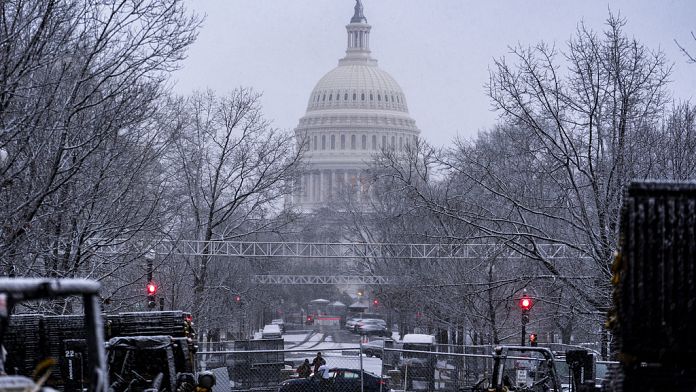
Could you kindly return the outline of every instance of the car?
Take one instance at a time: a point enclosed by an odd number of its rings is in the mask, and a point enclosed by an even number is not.
[[[354,332],[359,333],[361,327],[368,324],[377,325],[382,326],[386,332],[386,323],[384,320],[378,319],[370,319],[364,318],[366,319],[361,319],[354,325],[353,330]],[[370,329],[374,329],[377,327],[374,327]]]
[[[283,319],[273,319],[270,324],[277,325],[280,327],[281,333],[285,333],[285,324]]]
[[[362,335],[376,335],[385,336],[387,333],[386,323],[381,320],[364,320],[357,324],[357,332]]]
[[[280,326],[275,324],[269,324],[264,326],[262,333],[262,339],[280,339],[282,338],[282,334]]]
[[[373,357],[382,358],[384,346],[385,346],[385,339],[376,339],[378,340],[373,340],[369,342],[362,345],[362,353],[369,357]],[[389,340],[393,345],[393,340]]]
[[[282,382],[278,388],[277,392],[342,392],[361,391],[361,373],[358,369],[336,368],[329,369],[330,378],[324,384],[318,375],[307,378],[292,379]],[[381,386],[385,391],[388,378],[383,378],[368,372],[362,372],[363,378],[364,391],[369,392],[379,392]]]
[[[347,318],[345,325],[346,329],[353,331],[357,323],[363,319],[359,317],[353,317],[348,319]]]

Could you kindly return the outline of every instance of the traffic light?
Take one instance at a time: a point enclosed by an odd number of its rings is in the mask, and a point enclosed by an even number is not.
[[[529,311],[533,305],[532,299],[525,294],[520,300],[519,304],[520,308],[524,311]]]
[[[529,338],[530,346],[535,347],[538,345],[537,334],[533,333],[529,335]]]
[[[155,283],[151,281],[149,281],[146,287],[147,295],[147,304],[148,308],[153,309],[156,305],[156,299],[157,287]]]
[[[379,304],[379,300],[378,299],[374,299],[373,301],[373,305],[376,306],[380,305]]]

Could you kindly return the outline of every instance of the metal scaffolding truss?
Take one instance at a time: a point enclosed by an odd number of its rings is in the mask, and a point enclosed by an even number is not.
[[[255,275],[251,277],[253,283],[262,284],[302,285],[380,285],[393,284],[395,281],[395,277],[379,276],[317,276],[295,275]]]
[[[152,244],[112,241],[106,242],[95,240],[101,254],[118,254],[140,252],[148,248],[159,254],[171,254],[193,256],[206,256],[264,258],[307,258],[328,259],[351,258],[412,259],[479,259],[495,257],[510,259],[520,259],[527,258],[523,253],[504,245],[490,244],[421,244],[399,243],[351,243],[273,242],[231,241],[197,241],[193,240],[163,241]],[[536,246],[537,252],[546,259],[583,259],[589,257],[576,249],[560,244],[542,244]]]

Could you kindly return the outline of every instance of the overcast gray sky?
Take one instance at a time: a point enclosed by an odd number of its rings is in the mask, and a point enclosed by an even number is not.
[[[595,29],[601,29],[610,9],[628,19],[626,31],[653,49],[661,48],[675,64],[670,88],[675,99],[689,99],[696,96],[696,64],[687,64],[674,42],[674,38],[696,50],[696,43],[690,38],[690,31],[696,31],[696,0],[622,0],[618,1],[562,0],[363,0],[366,18],[372,26],[371,49],[381,68],[390,73],[402,87],[407,98],[410,112],[426,139],[435,145],[447,145],[455,136],[474,137],[478,131],[492,126],[496,119],[483,89],[493,58],[506,55],[508,46],[518,44],[531,45],[543,40],[563,48],[581,20]],[[252,87],[263,94],[264,114],[278,128],[293,129],[304,114],[310,92],[322,76],[335,67],[345,51],[346,37],[345,27],[353,13],[354,0],[189,0],[189,8],[206,17],[203,27],[182,68],[175,75],[177,93],[187,94],[196,89],[211,88],[221,94],[240,86]]]

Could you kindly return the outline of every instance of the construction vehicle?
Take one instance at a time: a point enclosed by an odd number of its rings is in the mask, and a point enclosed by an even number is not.
[[[694,331],[696,308],[696,211],[696,182],[685,183],[645,181],[630,184],[625,195],[621,213],[619,247],[612,267],[613,305],[607,323],[614,335],[621,367],[611,378],[605,390],[616,391],[693,391],[696,387],[696,335]]]
[[[77,279],[46,279],[0,278],[0,346],[7,347],[8,330],[11,326],[14,308],[28,301],[52,300],[74,296],[82,296],[84,315],[79,317],[83,320],[83,340],[81,344],[81,355],[87,364],[80,378],[79,390],[87,389],[91,391],[107,392],[109,383],[106,365],[102,321],[100,315],[100,306],[98,294],[100,286],[97,282]],[[41,332],[40,328],[35,328],[33,337],[24,337],[20,342],[25,348],[24,352],[29,354],[18,358],[12,349],[0,356],[0,366],[6,376],[0,376],[0,391],[39,390],[45,385],[51,374],[57,370],[51,359],[43,356],[47,354],[42,345]],[[39,370],[34,381],[25,375],[33,373],[14,373],[15,368],[25,367],[29,364],[37,364],[30,371]],[[66,340],[66,358],[75,358],[77,354],[69,351],[73,348]],[[64,366],[70,367],[69,360]]]
[[[158,312],[135,312],[105,315],[103,324],[98,299],[98,283],[80,280],[18,279],[0,279],[0,307],[4,302],[10,305],[3,314],[11,315],[13,304],[26,299],[53,299],[60,296],[82,295],[85,299],[85,316],[77,315],[49,316],[35,313],[14,315],[3,318],[1,341],[8,354],[3,367],[8,374],[24,377],[7,379],[9,391],[17,387],[16,380],[21,380],[20,386],[31,380],[26,377],[34,373],[34,369],[44,367],[44,359],[50,358],[49,370],[40,384],[64,391],[100,390],[92,379],[95,365],[103,374],[98,387],[114,392],[144,390],[156,391],[193,390],[198,387],[205,389],[194,376],[196,345],[191,315],[180,311]],[[208,384],[212,375],[208,374],[198,378]],[[101,350],[95,354],[93,346]],[[87,309],[93,309],[93,313],[88,313]],[[2,295],[8,299],[3,302]]]
[[[541,347],[499,346],[494,349],[493,360],[493,369],[490,377],[484,377],[473,386],[472,391],[477,392],[502,392],[507,391],[530,392],[561,392],[562,390],[556,367],[554,354],[549,349]]]
[[[184,379],[191,386],[197,384],[191,382],[196,366],[195,354],[197,350],[191,314],[180,311],[151,311],[149,312],[130,312],[111,315],[105,315],[105,334],[108,340],[106,347],[111,389],[116,392],[124,390],[139,390],[149,385],[151,389],[173,391]]]

